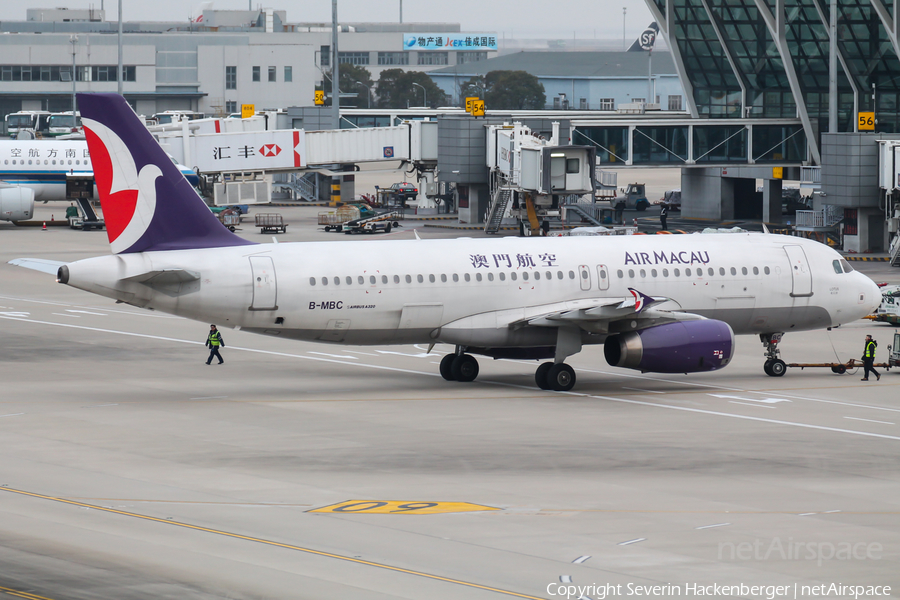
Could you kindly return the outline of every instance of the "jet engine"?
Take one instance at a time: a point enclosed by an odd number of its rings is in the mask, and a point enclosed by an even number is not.
[[[663,324],[636,331],[609,336],[605,341],[604,353],[608,363],[613,366],[635,369],[644,372],[671,373],[687,373],[717,370],[727,365],[733,356],[734,334],[729,325],[721,321],[704,319]]]
[[[17,221],[30,219],[34,213],[34,190],[30,188],[10,186],[8,187],[0,187],[0,220],[11,221]]]

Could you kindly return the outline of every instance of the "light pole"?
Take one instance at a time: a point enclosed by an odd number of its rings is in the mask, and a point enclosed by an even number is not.
[[[353,81],[355,84],[363,87],[367,89],[367,108],[371,109],[371,88],[362,83],[357,81]]]
[[[623,46],[624,50],[627,50],[626,23],[626,19],[627,7],[623,7]]]
[[[420,84],[413,82],[412,85],[415,86],[419,87],[423,89],[423,104],[426,108],[428,106],[427,101],[427,92],[425,87]]]
[[[332,89],[332,125],[333,129],[340,129],[341,123],[340,124],[339,73],[338,27],[337,0],[332,0],[332,49],[331,53]]]
[[[117,38],[118,48],[118,57],[117,88],[118,95],[123,95],[123,53],[122,40],[123,30],[122,7],[122,0],[119,0],[118,5],[118,34]]]
[[[76,115],[76,45],[79,38],[75,35],[71,35],[69,40],[72,45],[72,81],[73,85],[72,96],[72,104],[73,128],[77,122]]]

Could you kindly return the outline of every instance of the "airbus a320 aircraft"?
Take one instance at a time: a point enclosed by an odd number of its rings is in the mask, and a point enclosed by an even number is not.
[[[80,94],[79,101],[113,254],[64,264],[23,258],[12,263],[57,274],[58,282],[126,303],[266,335],[336,344],[452,344],[457,350],[441,360],[440,372],[446,380],[473,381],[480,370],[473,354],[501,358],[548,360],[537,368],[535,379],[541,389],[570,390],[575,383],[575,371],[564,361],[587,344],[603,344],[610,365],[650,372],[683,373],[718,370],[730,362],[734,348],[734,334],[759,334],[766,347],[766,373],[778,377],[786,371],[776,348],[783,332],[838,326],[870,314],[882,300],[877,286],[824,244],[796,238],[762,233],[697,235],[426,240],[401,240],[256,244],[232,234],[219,223],[120,96],[111,94]]]

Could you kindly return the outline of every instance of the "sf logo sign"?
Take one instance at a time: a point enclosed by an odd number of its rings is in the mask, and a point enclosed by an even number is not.
[[[642,33],[639,39],[641,49],[649,51],[653,48],[658,31],[658,25],[654,22],[646,29]]]

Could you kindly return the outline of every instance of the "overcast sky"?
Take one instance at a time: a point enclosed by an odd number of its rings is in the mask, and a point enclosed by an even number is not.
[[[623,28],[622,8],[626,6],[625,27],[629,41],[637,37],[653,19],[644,0],[487,0],[449,0],[442,2],[431,0],[403,0],[405,22],[459,22],[464,31],[474,32],[478,31],[495,32],[502,37],[531,38],[582,38],[621,39]],[[197,11],[201,0],[123,0],[123,13],[126,20],[186,20]],[[339,20],[343,22],[397,22],[399,14],[399,0],[338,0]],[[264,6],[286,11],[289,22],[308,21],[331,21],[331,2],[327,0],[268,0],[261,5],[257,0],[253,0],[253,7]],[[0,20],[25,20],[26,9],[66,6],[70,8],[100,8],[102,0],[0,0]],[[215,0],[214,8],[226,10],[247,10],[249,0]],[[118,0],[104,0],[108,20],[116,19]]]

